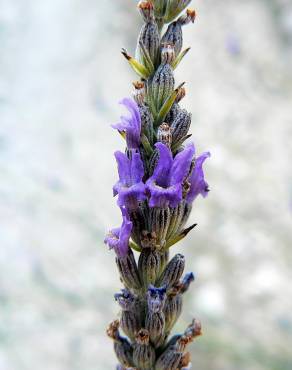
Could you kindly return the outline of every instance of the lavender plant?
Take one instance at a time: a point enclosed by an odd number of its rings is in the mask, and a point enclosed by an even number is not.
[[[185,97],[185,89],[182,84],[175,88],[174,71],[190,48],[182,50],[183,42],[182,27],[195,20],[195,12],[186,8],[191,0],[153,0],[139,2],[138,7],[144,22],[138,38],[135,58],[131,56],[123,48],[122,53],[140,78],[134,85],[133,98],[125,98],[120,102],[129,110],[129,115],[121,117],[119,122],[113,126],[127,142],[125,152],[115,152],[118,169],[119,179],[112,189],[122,214],[122,225],[110,231],[104,241],[116,252],[116,262],[123,288],[120,293],[115,294],[115,299],[121,308],[120,318],[110,323],[107,333],[114,343],[114,349],[119,362],[117,369],[130,369],[169,370],[186,369],[191,366],[190,355],[187,351],[188,344],[201,334],[201,323],[194,319],[182,334],[169,337],[172,329],[181,313],[183,297],[195,277],[191,272],[184,275],[185,259],[182,254],[177,254],[169,260],[169,251],[172,246],[181,240],[196,226],[185,227],[194,201],[198,195],[206,196],[209,189],[204,177],[203,162],[211,155],[206,152],[197,157],[193,143],[188,143],[191,114],[180,106],[180,101]],[[138,253],[137,262],[133,250]],[[121,328],[125,336],[119,332]]]

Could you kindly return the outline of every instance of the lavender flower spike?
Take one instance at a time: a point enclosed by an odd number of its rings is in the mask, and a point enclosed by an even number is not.
[[[195,150],[193,144],[191,144],[173,158],[171,151],[167,146],[159,142],[155,146],[159,152],[159,159],[153,174],[146,183],[147,189],[150,194],[150,198],[149,203],[150,207],[159,207],[164,208],[168,206],[175,208],[182,199],[182,183],[189,170]]]
[[[127,255],[129,246],[129,240],[132,229],[133,224],[132,223],[128,218],[128,214],[125,208],[121,208],[123,219],[123,220],[122,224],[120,228],[117,228],[111,229],[105,238],[104,242],[108,245],[110,249],[114,249],[116,253],[119,257],[124,257]]]
[[[144,22],[137,45],[139,60],[134,58],[124,51],[122,52],[140,80],[133,83],[135,90],[135,101],[125,97],[121,102],[129,111],[129,116],[122,116],[119,123],[112,126],[126,137],[127,147],[124,152],[116,151],[115,156],[118,167],[119,179],[112,189],[123,215],[123,222],[120,228],[112,229],[104,240],[117,254],[115,260],[124,289],[114,297],[119,304],[121,311],[119,318],[111,324],[107,333],[114,342],[114,349],[119,362],[118,370],[188,370],[191,365],[191,359],[187,347],[201,332],[201,325],[195,320],[183,334],[170,337],[171,332],[182,311],[183,298],[194,278],[193,273],[188,273],[183,277],[185,258],[180,252],[170,259],[171,248],[183,238],[193,229],[194,225],[184,228],[192,208],[190,204],[199,194],[206,196],[208,188],[203,171],[203,162],[211,155],[207,152],[196,158],[194,145],[184,143],[191,136],[188,132],[191,124],[191,114],[180,105],[185,93],[180,85],[175,83],[173,72],[188,50],[180,52],[183,42],[181,26],[194,19],[195,12],[187,8],[186,15],[179,16],[181,12],[192,0],[140,0],[138,6]],[[163,30],[169,22],[173,22],[165,35]],[[121,336],[118,330],[119,326],[128,339]]]
[[[186,201],[189,203],[193,202],[196,197],[200,194],[204,197],[206,197],[209,191],[209,188],[207,182],[205,181],[203,169],[202,167],[205,160],[210,157],[210,153],[206,152],[202,154],[196,159],[195,165],[189,180],[190,182],[190,189],[186,197]]]
[[[129,98],[124,98],[119,102],[127,108],[130,113],[130,117],[122,116],[120,118],[120,122],[112,125],[113,128],[118,130],[122,132],[125,131],[126,133],[126,140],[128,149],[138,149],[140,144],[141,126],[141,119],[139,109],[137,103],[133,100]]]
[[[131,157],[133,158],[128,158],[127,155],[119,151],[115,152],[115,157],[118,165],[119,181],[115,184],[113,188],[113,192],[114,196],[118,195],[118,204],[120,207],[124,206],[128,209],[136,209],[138,205],[138,201],[142,201],[146,198],[145,191],[145,185],[142,180],[144,174],[144,170],[142,161],[139,152],[131,151]]]

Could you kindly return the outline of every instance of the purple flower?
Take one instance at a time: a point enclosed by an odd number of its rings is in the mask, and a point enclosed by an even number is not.
[[[122,224],[120,228],[115,228],[110,230],[106,237],[104,241],[109,247],[111,249],[113,248],[118,256],[120,257],[124,257],[127,255],[129,247],[129,240],[132,228],[132,223],[129,219],[128,213],[127,212],[125,208],[121,208],[123,219],[123,220]]]
[[[147,299],[148,309],[153,313],[161,312],[165,304],[166,298],[166,286],[161,287],[157,288],[150,284],[148,288],[147,295]]]
[[[189,145],[182,151],[177,154],[173,160],[173,157],[171,151],[168,147],[160,142],[155,144],[155,146],[159,152],[159,159],[153,174],[146,183],[147,190],[150,194],[150,198],[149,203],[150,207],[159,207],[164,208],[168,206],[175,208],[182,199],[182,183],[188,172],[195,150],[193,144]]]
[[[133,150],[130,153],[131,159],[127,157],[127,155],[119,151],[115,152],[115,157],[118,165],[119,181],[115,184],[113,188],[113,193],[115,197],[118,193],[118,206],[125,206],[129,209],[136,209],[138,205],[138,201],[146,200],[145,189],[145,185],[142,180],[144,173],[143,163],[140,156],[140,153]]]
[[[210,152],[206,152],[202,154],[196,159],[194,168],[191,175],[189,179],[190,183],[190,189],[186,197],[186,201],[189,203],[193,202],[194,199],[200,194],[204,197],[206,197],[208,193],[209,189],[208,190],[208,185],[204,178],[203,168],[202,167],[205,160],[210,157]]]
[[[140,143],[141,125],[141,119],[139,109],[137,103],[133,100],[129,98],[125,98],[119,102],[123,105],[128,109],[129,113],[130,111],[130,116],[126,117],[121,115],[120,120],[117,124],[113,124],[112,127],[117,130],[126,132],[126,140],[128,149],[138,149]]]

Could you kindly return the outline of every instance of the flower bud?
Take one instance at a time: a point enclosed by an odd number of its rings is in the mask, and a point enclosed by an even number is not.
[[[149,1],[143,1],[139,3],[139,8],[141,12],[146,23],[142,27],[138,39],[136,57],[140,62],[146,66],[150,63],[146,60],[149,56],[154,66],[156,63],[159,55],[160,41],[159,31],[153,15],[153,4]],[[141,50],[142,47],[145,50]]]
[[[181,293],[185,293],[188,289],[192,281],[193,282],[195,279],[194,274],[191,272],[190,272],[186,274],[185,275],[182,281],[180,291]]]
[[[172,125],[178,115],[181,111],[182,110],[179,105],[178,103],[185,97],[186,93],[186,91],[184,87],[180,87],[177,94],[176,99],[167,115],[166,114],[165,120],[171,127]]]
[[[174,102],[171,108],[167,114],[164,120],[167,123],[171,126],[174,121],[181,110],[180,105],[175,102]]]
[[[172,238],[178,233],[181,228],[182,218],[183,220],[185,209],[185,205],[186,203],[183,199],[183,201],[179,203],[177,207],[171,209],[171,221],[168,229],[166,238],[168,240]]]
[[[175,346],[177,342],[182,336],[182,334],[177,334],[173,335],[167,343],[165,347],[165,352],[167,349],[171,349],[170,348]]]
[[[130,214],[130,218],[133,224],[131,235],[132,238],[136,244],[141,245],[141,238],[143,230],[145,230],[147,221],[147,210],[148,208],[145,202],[141,203],[140,203],[137,209],[129,212]]]
[[[177,351],[175,347],[170,347],[163,352],[158,359],[155,365],[155,370],[177,370],[180,362],[182,358],[182,353]]]
[[[169,25],[165,33],[162,38],[162,43],[172,43],[174,46],[174,51],[176,56],[178,56],[182,48],[183,44],[182,24],[180,22],[176,21]]]
[[[165,319],[165,332],[168,334],[171,330],[180,316],[182,309],[182,298],[181,294],[178,294],[173,296],[169,296],[166,301],[164,309]]]
[[[150,158],[148,167],[148,171],[149,177],[151,177],[158,162],[159,158],[159,154],[157,149],[156,148],[153,152],[151,157]]]
[[[176,254],[170,261],[167,265],[161,277],[160,281],[160,285],[166,285],[167,287],[171,287],[175,285],[179,280],[183,273],[185,265],[185,259],[183,255],[181,254]]]
[[[168,207],[164,208],[162,208],[154,207],[149,209],[149,222],[150,228],[154,233],[155,231],[156,239],[156,244],[159,249],[165,248],[167,231],[171,220],[171,211]]]
[[[146,316],[145,325],[145,326],[149,333],[151,343],[156,347],[156,348],[161,346],[163,344],[164,338],[165,321],[165,317],[163,312],[153,312],[149,311]]]
[[[155,102],[157,111],[158,113],[163,104],[172,93],[174,89],[174,79],[173,70],[170,64],[174,58],[174,51],[173,46],[167,44],[162,50],[161,58],[162,60],[161,64],[158,68],[153,77],[150,83],[150,88],[152,96],[153,102]]]
[[[163,124],[159,126],[157,134],[157,141],[159,141],[161,142],[170,148],[172,143],[172,132],[170,127],[167,123],[163,123]]]
[[[123,338],[119,341],[114,343],[114,350],[118,360],[125,366],[129,367],[132,366],[133,362],[133,350],[130,343],[129,342],[126,338]]]
[[[119,304],[122,309],[127,311],[131,311],[134,309],[136,301],[136,297],[135,296],[132,292],[127,289],[123,289],[122,288],[121,293],[116,293],[114,296],[115,299]]]
[[[152,368],[155,362],[155,352],[154,348],[150,345],[149,341],[150,337],[149,336],[149,332],[145,329],[141,329],[138,333],[136,337],[136,343],[134,344],[133,357],[134,364],[140,369],[148,369]]]
[[[140,314],[139,305],[136,297],[128,289],[123,289],[121,293],[115,294],[115,298],[116,300],[122,308],[122,311],[120,321],[120,325],[125,334],[132,340],[134,340],[135,336],[141,327],[140,320]]]
[[[179,112],[179,113],[176,117],[171,126],[172,130],[172,140],[173,144],[174,144],[178,143],[181,139],[185,138],[188,133],[190,127],[191,121],[191,113],[189,113],[184,109]]]
[[[138,2],[138,8],[145,22],[148,22],[154,19],[154,9],[153,5],[151,1],[147,1],[143,0]]]
[[[142,104],[144,105],[139,106],[139,110],[141,119],[141,125],[142,133],[146,135],[146,136],[149,140],[151,143],[153,140],[153,134],[152,130],[153,124],[153,116],[149,108],[146,104]]]
[[[120,320],[120,324],[123,331],[126,335],[128,337],[133,341],[134,341],[136,335],[140,329],[141,328],[141,324],[138,315],[139,317],[139,312],[126,311],[122,311]]]
[[[121,257],[117,256],[116,258],[116,262],[120,275],[120,276],[126,287],[130,289],[139,290],[141,286],[138,273],[137,266],[134,255],[131,249],[129,248],[127,255],[125,257]]]
[[[117,357],[119,361],[123,366],[127,367],[131,367],[133,364],[133,349],[131,345],[127,339],[121,336],[120,337],[119,328],[119,321],[115,319],[109,326],[107,330],[107,334],[114,342],[114,349]]]
[[[163,310],[165,304],[166,298],[166,287],[157,288],[150,284],[147,293],[147,301],[148,309],[151,313],[155,313],[160,312]]]
[[[184,208],[183,211],[182,217],[180,223],[180,229],[184,227],[188,219],[192,209],[192,204],[188,204],[187,202],[183,201],[182,203]]]
[[[168,262],[169,258],[169,253],[168,248],[167,250],[162,252],[161,250],[161,254],[160,261],[161,267],[160,272],[162,273],[164,270]]]
[[[138,267],[140,274],[141,280],[143,283],[144,289],[146,290],[150,284],[155,284],[160,275],[162,258],[163,255],[164,254],[155,249],[149,248],[143,248],[139,258]]]

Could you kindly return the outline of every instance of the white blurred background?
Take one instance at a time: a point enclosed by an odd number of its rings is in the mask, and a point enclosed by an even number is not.
[[[122,46],[133,52],[141,21],[134,0],[0,0],[0,342],[0,370],[82,370],[113,369],[116,361],[104,328],[119,312],[112,295],[121,288],[114,264],[114,254],[103,245],[103,237],[107,229],[120,224],[120,216],[110,188],[117,178],[112,152],[123,146],[118,134],[110,128],[110,123],[116,122],[121,111],[117,100],[130,94],[132,80],[137,79],[119,53]],[[173,252],[183,252],[187,258],[187,270],[196,272],[197,278],[188,295],[177,330],[182,330],[193,316],[202,319],[204,335],[191,347],[194,368],[202,370],[292,370],[292,251],[292,172],[292,0],[196,0],[193,5],[199,14],[195,24],[185,27],[185,45],[193,48],[176,72],[177,82],[187,81],[187,95],[182,104],[193,113],[192,133],[199,151],[210,150],[213,156],[205,165],[211,192],[206,200],[198,199],[190,221],[200,224],[188,239],[173,248]]]

